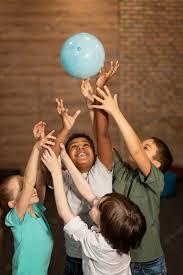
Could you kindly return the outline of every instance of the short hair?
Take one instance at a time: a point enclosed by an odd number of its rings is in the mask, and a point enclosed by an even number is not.
[[[156,137],[152,137],[153,140],[157,147],[157,152],[155,156],[154,155],[154,159],[158,160],[160,163],[161,164],[159,169],[164,173],[165,172],[171,167],[173,160],[172,154],[171,153],[167,145],[160,139]]]
[[[74,140],[76,138],[86,138],[88,140],[92,147],[94,153],[95,153],[95,149],[93,141],[87,134],[83,133],[73,133],[68,139],[65,145],[66,150],[68,153],[68,149],[69,145],[73,139]]]
[[[100,217],[100,231],[104,238],[108,241],[112,248],[117,250],[120,255],[123,253],[127,254],[131,248],[132,249],[137,248],[140,244],[146,230],[146,222],[145,218],[140,209],[137,205],[123,195],[118,193],[113,192],[113,193],[105,195],[106,199],[99,203]]]

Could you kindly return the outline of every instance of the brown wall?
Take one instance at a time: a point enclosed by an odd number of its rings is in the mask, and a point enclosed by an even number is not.
[[[76,1],[49,0],[23,1],[7,1],[5,0],[0,2],[0,80],[0,84],[1,90],[0,95],[0,112],[1,118],[0,123],[1,135],[0,139],[1,149],[0,168],[19,168],[23,169],[33,143],[32,132],[32,128],[35,122],[42,120],[46,121],[48,125],[48,130],[59,128],[60,122],[55,109],[55,97],[62,97],[71,112],[81,107],[82,113],[75,128],[76,129],[87,132],[90,130],[89,121],[84,103],[80,93],[80,82],[65,73],[59,63],[59,54],[61,46],[66,38],[78,32],[87,32],[96,35],[102,42],[106,51],[106,60],[109,61],[119,57],[119,28],[118,23],[119,19],[118,15],[119,11],[118,1],[88,1],[84,0]],[[117,141],[117,130],[114,126],[114,132],[112,128],[115,143]],[[119,86],[119,78],[116,76],[113,83],[114,86]]]
[[[182,28],[183,2],[180,0],[167,0],[161,1],[155,0],[149,1],[143,0],[124,0],[120,2],[120,63],[121,67],[120,74],[120,92],[121,106],[128,120],[131,122],[142,139],[151,136],[156,136],[161,138],[168,144],[174,155],[174,164],[183,166],[183,160],[182,156],[183,148],[183,113],[182,109],[183,99],[183,83],[182,79],[183,73],[182,59],[183,41]]]
[[[54,99],[58,96],[63,97],[71,113],[79,107],[83,110],[75,129],[89,131],[87,112],[79,88],[80,82],[65,73],[59,63],[59,52],[64,40],[73,34],[80,32],[87,32],[96,35],[102,42],[106,51],[106,62],[120,57],[120,71],[110,85],[113,91],[118,91],[120,85],[120,94],[119,99],[121,108],[128,119],[142,138],[155,135],[160,137],[168,143],[174,155],[175,164],[183,165],[182,154],[182,133],[181,129],[182,119],[182,65],[181,52],[183,43],[181,18],[183,7],[181,0],[149,1],[130,1],[126,0],[90,1],[83,0],[77,1],[48,0],[26,1],[0,1],[0,122],[1,134],[0,141],[1,149],[0,168],[19,168],[23,169],[33,143],[32,132],[32,127],[34,123],[41,119],[46,121],[48,125],[48,130],[59,128],[59,120],[55,111]],[[111,119],[111,128],[114,144],[118,147],[120,143],[118,131]]]

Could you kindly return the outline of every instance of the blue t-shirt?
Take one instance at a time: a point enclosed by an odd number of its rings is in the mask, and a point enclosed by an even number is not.
[[[36,214],[37,218],[32,217],[27,211],[23,220],[20,220],[17,213],[15,208],[11,209],[7,215],[5,221],[6,226],[10,227],[12,231],[14,238],[14,254],[12,262],[12,275],[46,275],[47,273],[52,251],[53,245],[53,241],[51,231],[48,223],[43,213],[45,211],[45,207],[41,203],[37,203],[32,206]]]

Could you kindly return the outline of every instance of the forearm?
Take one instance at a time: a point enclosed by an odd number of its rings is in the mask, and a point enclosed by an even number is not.
[[[41,159],[39,158],[38,170],[37,172],[36,183],[35,187],[37,191],[40,203],[44,203],[45,196],[46,192],[46,180],[47,172],[45,168],[41,162]]]
[[[70,208],[67,201],[64,189],[63,183],[63,179],[61,171],[56,171],[52,173],[52,177],[53,181],[54,189],[55,202],[56,202],[57,209],[59,216],[63,219],[64,223],[68,223],[74,216],[70,209]]]
[[[63,128],[57,136],[55,141],[55,145],[51,147],[53,148],[52,149],[57,157],[59,156],[61,152],[60,143],[64,143],[70,131],[68,129],[64,128]]]
[[[115,121],[119,128],[124,140],[128,150],[132,157],[134,158],[138,153],[143,151],[143,148],[140,140],[135,132],[131,126],[120,111],[119,109],[114,111],[113,113],[113,117]]]
[[[96,196],[95,195],[92,191],[89,185],[84,178],[80,172],[76,167],[71,160],[68,155],[65,155],[62,159],[64,163],[72,178],[74,183],[78,190],[81,195],[90,203],[94,200]]]
[[[25,169],[24,176],[24,183],[26,183],[32,185],[34,188],[34,186],[36,182],[37,171],[38,167],[39,155],[39,150],[35,144],[33,148],[27,164]]]
[[[107,113],[105,111],[101,110],[96,110],[96,135],[97,149],[97,153],[98,157],[102,163],[106,166],[109,171],[113,170],[112,169],[112,146],[109,131],[108,126],[109,122],[109,118]]]

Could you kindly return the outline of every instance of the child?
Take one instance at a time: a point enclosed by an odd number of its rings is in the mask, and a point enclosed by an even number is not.
[[[57,158],[51,148],[47,150],[43,153],[42,160],[45,165],[51,173],[53,180],[54,194],[58,213],[65,223],[64,230],[67,234],[75,240],[81,243],[82,249],[83,271],[84,275],[91,275],[104,274],[109,275],[113,274],[120,275],[130,275],[130,257],[128,254],[129,248],[134,248],[138,246],[144,234],[146,226],[145,219],[138,207],[128,199],[119,194],[115,193],[105,195],[101,198],[96,198],[90,187],[79,171],[72,162],[65,150],[62,143],[61,159],[68,170],[79,192],[92,206],[89,214],[96,226],[89,229],[86,223],[81,220],[79,216],[73,214],[68,205],[64,189],[63,181],[59,163]]]
[[[112,97],[108,88],[104,86],[104,91],[97,89],[101,97],[93,96],[101,105],[93,105],[93,108],[101,109],[112,115],[119,128],[131,157],[134,161],[138,169],[133,170],[130,166],[123,162],[122,158],[117,154],[115,154],[115,162],[113,184],[114,191],[118,192],[126,196],[139,206],[146,219],[147,229],[141,244],[139,248],[131,251],[132,262],[131,266],[133,274],[161,275],[166,274],[166,268],[164,256],[160,241],[159,230],[159,219],[160,197],[160,193],[163,189],[164,181],[163,173],[171,166],[172,158],[170,151],[163,141],[154,137],[146,140],[141,143],[138,137],[119,109],[116,94]]]
[[[106,118],[106,113],[96,110],[95,115],[92,109],[90,113],[92,117],[92,122],[97,145],[97,156],[96,158],[93,142],[90,137],[82,133],[74,134],[70,136],[66,144],[66,149],[73,162],[91,187],[96,196],[101,196],[112,192],[112,147],[107,128],[103,122]],[[89,210],[88,205],[74,186],[73,181],[67,170],[63,172],[64,184],[68,203],[74,215],[79,215],[84,222],[88,224],[89,227],[93,224],[89,216]],[[64,274],[67,275],[82,275],[82,262],[81,245],[67,234],[65,232],[65,240],[66,256]],[[52,148],[57,156],[60,154],[60,143],[64,141],[71,130],[80,112],[79,110],[72,116],[68,115],[68,110],[64,108],[63,101],[57,99],[57,110],[63,122],[63,128],[57,137],[55,146]],[[111,68],[107,74],[103,69],[97,82],[101,85],[104,83],[114,74],[118,67],[118,62],[114,66],[111,62]],[[82,92],[86,100],[87,106],[90,106],[92,97],[89,98],[91,90],[87,80],[82,85]]]
[[[0,202],[5,215],[8,212],[5,219],[6,226],[10,227],[14,238],[14,250],[15,248],[12,264],[12,274],[15,275],[23,274],[36,275],[46,275],[48,268],[52,251],[53,244],[52,235],[48,224],[44,216],[45,207],[40,203],[36,189],[34,188],[36,181],[36,177],[40,152],[42,148],[48,148],[48,145],[54,145],[54,136],[52,136],[53,130],[45,137],[43,137],[37,141],[33,148],[32,152],[30,156],[25,170],[24,177],[16,175],[5,179],[0,186]],[[44,129],[44,125],[42,125],[42,132]]]

